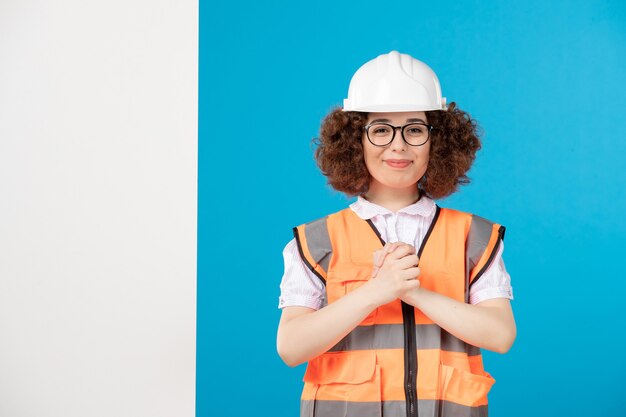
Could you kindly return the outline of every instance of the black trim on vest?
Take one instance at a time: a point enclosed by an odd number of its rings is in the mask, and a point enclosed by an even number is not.
[[[471,290],[472,284],[473,286],[489,267],[498,251],[501,241],[503,241],[506,229],[504,226],[500,226],[498,233],[499,237],[486,263],[477,274],[473,281],[470,283],[469,287]]]
[[[316,271],[305,256],[303,252],[299,235],[297,228],[298,227],[294,227],[293,230],[294,236],[296,240],[299,253],[301,258],[309,269],[320,279],[324,286],[326,286],[326,281],[321,275],[318,271]]]
[[[434,205],[436,206],[436,212],[429,228],[424,238],[417,254],[418,258],[420,258],[422,253],[425,246],[426,241],[428,240],[432,232],[440,214],[441,209],[438,205]],[[419,261],[418,259],[418,263],[419,265]]]
[[[375,233],[379,239],[382,245],[384,246],[386,242],[383,240],[380,233],[373,223],[371,219],[367,219],[366,221]]]
[[[406,411],[407,417],[418,417],[417,376],[417,372],[418,368],[417,357],[416,336],[414,310],[413,306],[402,301],[401,304],[404,328],[404,363],[405,367],[404,378],[404,385],[406,401]]]

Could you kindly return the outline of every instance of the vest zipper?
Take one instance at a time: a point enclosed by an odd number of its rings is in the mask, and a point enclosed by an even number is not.
[[[403,319],[404,339],[404,348],[405,380],[404,378],[407,417],[418,417],[417,375],[418,370],[417,357],[416,334],[414,307],[404,302],[401,302]],[[421,263],[421,255],[439,217],[441,208],[435,204],[435,214],[433,219],[417,253],[417,255]],[[367,222],[375,233],[384,247],[385,242],[370,218]]]
[[[402,302],[403,323],[404,327],[405,353],[405,391],[407,410],[407,417],[418,417],[417,375],[418,371],[416,337],[415,313],[412,305]],[[421,263],[421,256],[427,242],[439,218],[441,208],[435,204],[435,214],[417,253],[419,259],[418,264]]]
[[[416,339],[415,324],[414,307],[402,301],[402,309],[405,340],[404,352],[405,350],[405,393],[407,405],[407,417],[418,417],[417,396],[417,358]]]

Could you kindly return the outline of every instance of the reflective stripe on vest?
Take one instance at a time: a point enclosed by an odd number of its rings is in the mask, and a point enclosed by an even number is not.
[[[348,408],[344,401],[325,401],[301,400],[301,411],[300,415],[303,417],[324,416],[366,417],[395,416],[406,416],[406,401],[383,401],[382,403],[370,402],[352,402]],[[437,400],[418,400],[418,407],[420,411],[420,416],[481,417],[488,417],[488,406],[483,406],[471,407],[460,405],[452,402]]]
[[[469,304],[469,289],[482,275],[486,270],[495,256],[498,250],[500,242],[504,239],[505,227],[492,222],[476,215],[472,215],[472,219],[470,229],[467,235],[466,246],[466,279],[465,302]]]
[[[326,273],[332,253],[332,249],[326,222],[327,216],[315,221],[293,228],[294,236],[297,242],[299,253],[309,269],[322,280],[325,285],[326,281]]]
[[[372,311],[359,325],[327,352],[309,361],[304,377],[301,416],[379,416],[382,412],[386,416],[481,416],[487,414],[487,394],[495,380],[484,371],[480,349],[457,338],[433,322],[419,310],[397,299]],[[435,218],[418,252],[421,287],[467,303],[470,286],[480,278],[494,257],[504,233],[504,227],[477,216],[437,206]],[[300,252],[306,264],[325,284],[329,304],[362,285],[370,278],[372,267],[372,253],[385,244],[371,221],[363,221],[349,208],[293,229]]]
[[[377,324],[379,325],[362,326],[358,326],[339,342],[328,351],[364,350],[369,349],[404,349],[404,326],[401,324]],[[466,343],[449,333],[436,324],[421,324],[416,326],[416,349],[441,349],[446,351],[459,352],[464,352],[469,356],[480,355],[480,348]]]

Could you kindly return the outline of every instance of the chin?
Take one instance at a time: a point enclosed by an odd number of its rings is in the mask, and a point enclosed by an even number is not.
[[[391,182],[387,183],[383,183],[386,187],[400,190],[402,189],[413,188],[417,188],[417,181],[413,182],[393,183]]]

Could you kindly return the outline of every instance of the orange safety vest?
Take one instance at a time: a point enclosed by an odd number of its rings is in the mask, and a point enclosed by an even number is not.
[[[372,311],[362,322],[332,348],[307,363],[301,400],[301,417],[439,417],[478,417],[487,416],[487,393],[496,380],[484,370],[480,348],[467,343],[444,330],[418,309],[397,299]],[[504,236],[505,227],[475,215],[436,206],[436,215],[418,251],[421,287],[465,303],[469,303],[469,289],[484,272],[492,261]],[[324,284],[329,305],[364,283],[371,277],[374,251],[381,248],[385,243],[371,221],[361,219],[350,207],[322,218],[296,227],[294,233],[302,259]]]

